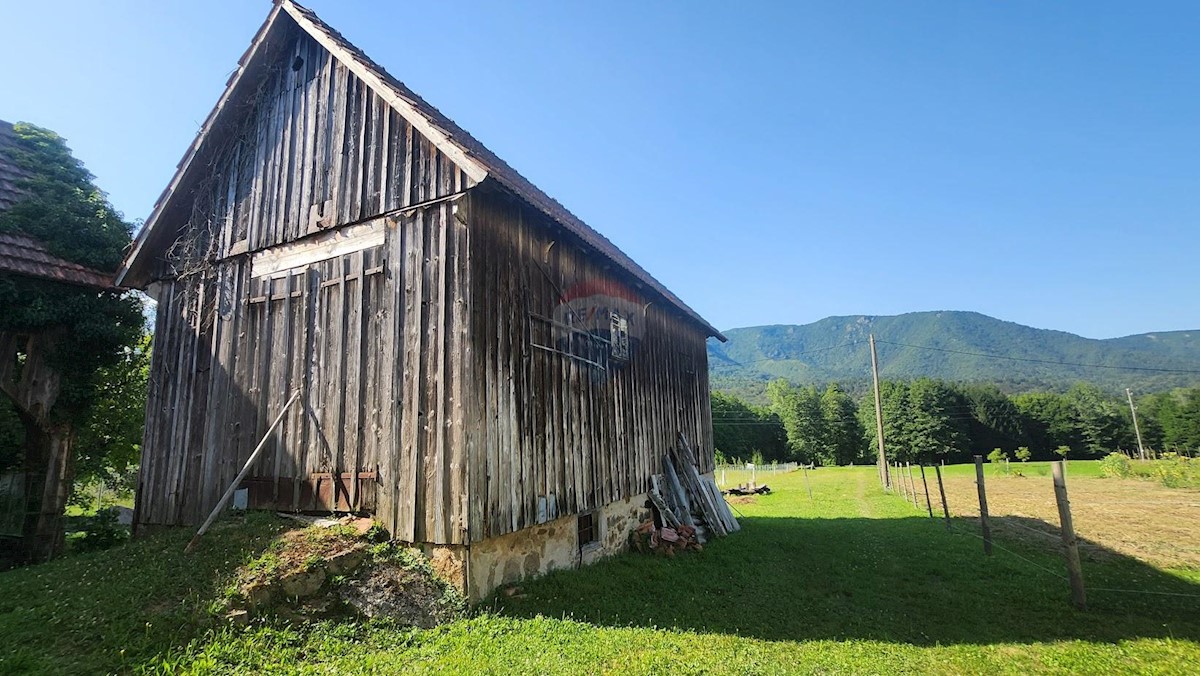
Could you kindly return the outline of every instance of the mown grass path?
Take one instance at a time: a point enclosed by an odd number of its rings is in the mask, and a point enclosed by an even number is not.
[[[798,472],[768,479],[776,493],[736,507],[745,515],[743,532],[708,545],[703,552],[669,559],[625,554],[584,570],[558,572],[523,585],[517,597],[500,596],[481,607],[476,616],[434,630],[418,631],[371,623],[331,623],[308,627],[256,625],[244,629],[218,628],[203,613],[228,563],[254,554],[277,524],[262,520],[217,531],[198,558],[188,559],[177,552],[187,534],[169,534],[101,554],[0,575],[0,670],[89,673],[117,670],[204,673],[390,673],[400,671],[512,673],[1187,673],[1200,664],[1200,598],[1094,596],[1088,612],[1070,609],[1056,551],[1015,540],[997,540],[1006,550],[984,557],[971,520],[960,520],[953,533],[900,499],[877,490],[873,468],[848,468],[811,471],[812,501]],[[1084,567],[1090,582],[1121,582],[1184,594],[1200,594],[1200,586],[1119,554]]]

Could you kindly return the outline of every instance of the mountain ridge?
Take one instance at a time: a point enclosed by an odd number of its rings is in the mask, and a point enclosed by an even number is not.
[[[1034,389],[1061,390],[1082,379],[1116,391],[1130,386],[1145,392],[1200,384],[1200,330],[1158,331],[1106,339],[1088,338],[1060,330],[1036,328],[974,312],[941,310],[890,315],[836,315],[803,325],[778,324],[728,329],[728,343],[709,342],[710,375],[715,389],[735,392],[760,389],[769,380],[780,376],[798,384],[817,384],[833,381],[851,385],[870,379],[868,335],[875,335],[882,379],[908,380],[924,376],[963,382],[993,382],[1015,391]]]

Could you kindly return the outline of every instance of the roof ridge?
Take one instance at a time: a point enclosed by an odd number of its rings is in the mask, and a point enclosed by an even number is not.
[[[224,92],[180,164],[175,176],[147,220],[117,278],[122,283],[140,254],[150,231],[154,227],[207,135],[215,126],[225,109],[224,103],[232,96],[263,38],[282,14],[287,15],[299,28],[346,65],[360,78],[477,183],[489,177],[502,187],[556,222],[602,256],[610,260],[678,309],[688,318],[703,327],[708,335],[725,340],[722,334],[613,243],[527,179],[467,131],[396,78],[308,8],[292,0],[275,0],[271,12],[240,61]]]
[[[469,155],[481,161],[490,175],[506,188],[565,227],[615,263],[626,269],[707,330],[709,334],[724,341],[724,336],[714,327],[602,234],[590,226],[556,199],[547,194],[472,135],[390,73],[318,16],[314,11],[292,0],[279,0],[285,8],[293,8],[365,67],[373,71],[400,96],[410,103],[416,111],[446,133],[446,138]]]

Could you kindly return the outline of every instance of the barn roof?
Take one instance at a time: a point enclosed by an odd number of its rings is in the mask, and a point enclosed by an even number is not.
[[[31,277],[103,289],[113,288],[113,281],[111,276],[93,269],[68,261],[49,252],[41,242],[27,235],[15,233],[0,233],[0,271]],[[15,138],[12,123],[0,120],[0,211],[6,210],[25,196],[19,185],[19,181],[29,176],[29,172],[13,163],[6,150],[14,144]]]
[[[128,283],[143,277],[149,253],[155,246],[149,242],[156,239],[159,246],[165,246],[164,235],[156,232],[159,220],[201,149],[205,138],[219,122],[255,57],[278,21],[289,18],[369,86],[476,182],[489,178],[546,215],[680,310],[712,336],[725,340],[720,332],[610,241],[532,183],[464,130],[373,61],[310,10],[290,0],[276,0],[276,4],[232,75],[220,100],[208,117],[178,168],[175,176],[156,204],[154,210],[135,240],[134,246],[117,276],[118,283]]]

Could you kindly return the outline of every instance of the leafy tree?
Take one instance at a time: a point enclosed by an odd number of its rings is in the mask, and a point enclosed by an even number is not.
[[[948,385],[942,381],[923,378],[913,381],[909,389],[908,403],[910,458],[905,458],[914,460],[919,456],[931,456],[935,454],[944,454],[966,447],[968,437],[956,412],[962,410],[964,400]]]
[[[965,413],[964,429],[971,454],[979,453],[984,449],[999,447],[1013,447],[1025,442],[1028,435],[1024,418],[1013,400],[994,385],[986,384],[954,385],[962,401],[958,410]]]
[[[1032,454],[1029,448],[1025,446],[1021,446],[1016,449],[1015,453],[1015,457],[1022,462],[1027,462],[1032,458]]]
[[[1027,442],[1035,457],[1049,459],[1053,457],[1053,449],[1060,445],[1081,444],[1080,435],[1076,418],[1076,411],[1064,395],[1046,392],[1033,392],[1019,395],[1014,398],[1014,403],[1024,418],[1028,435]]]
[[[717,450],[728,461],[745,460],[757,453],[770,461],[784,461],[790,456],[786,432],[779,417],[766,408],[750,405],[734,396],[719,392],[713,392],[711,401],[713,420],[714,444]]]
[[[1061,456],[1063,460],[1066,460],[1068,455],[1071,451],[1070,446],[1062,445],[1053,450],[1057,455]]]
[[[151,338],[146,334],[137,345],[124,351],[118,362],[100,369],[95,403],[91,414],[79,431],[76,446],[76,488],[95,482],[102,482],[112,490],[125,490],[134,488],[131,484],[140,456],[150,364]]]
[[[987,455],[989,462],[998,463],[1003,461],[1007,459],[1007,455],[1001,448],[996,448]]]
[[[28,172],[28,177],[20,181],[19,188],[28,196],[0,215],[0,232],[19,232],[34,237],[58,256],[85,266],[105,271],[115,270],[120,263],[130,239],[131,227],[108,202],[106,195],[92,183],[93,177],[71,153],[64,140],[52,131],[24,123],[13,125],[18,144],[8,151],[11,161]]]
[[[1188,451],[1200,448],[1200,387],[1186,389],[1182,388],[1145,397],[1138,408],[1144,436],[1148,445],[1174,451]]]
[[[771,409],[780,417],[786,430],[791,460],[804,463],[816,462],[829,465],[833,455],[825,446],[824,423],[821,412],[820,398],[814,387],[795,388],[780,378],[768,384],[768,396],[771,402]]]
[[[1123,446],[1131,445],[1131,421],[1127,419],[1128,409],[1118,403],[1114,397],[1107,395],[1097,386],[1086,383],[1077,383],[1067,392],[1066,397],[1074,410],[1077,428],[1086,454],[1096,457],[1100,457]]]
[[[909,388],[908,383],[894,382],[885,382],[880,384],[881,408],[883,418],[884,446],[890,461],[904,461],[912,458],[912,450],[914,446],[912,428],[912,421],[910,417]],[[876,439],[876,450],[879,443]]]
[[[71,429],[90,444],[88,458],[106,458],[113,447],[106,445],[107,434],[89,437],[88,427],[94,420],[96,430],[108,423],[101,418],[112,411],[97,411],[97,403],[104,399],[106,371],[118,367],[145,331],[140,300],[134,295],[113,290],[99,291],[53,281],[0,273],[0,332],[54,337],[46,362],[60,374],[60,389],[46,422],[26,412],[17,412],[24,433],[18,461],[33,473],[44,472],[47,455],[47,426]],[[25,234],[40,240],[49,250],[65,259],[107,272],[116,269],[130,240],[131,228],[111,206],[81,163],[72,156],[63,139],[50,131],[27,124],[15,124],[15,143],[0,150],[30,175],[17,184],[23,195],[22,200],[0,215],[0,232]],[[62,481],[70,488],[76,458],[70,458]],[[52,553],[53,545],[36,544],[51,550],[29,551],[29,557]]]
[[[868,452],[865,431],[858,418],[854,400],[836,383],[830,383],[822,395],[820,404],[825,435],[825,446],[831,450],[833,463],[840,465],[849,464],[864,458]]]

